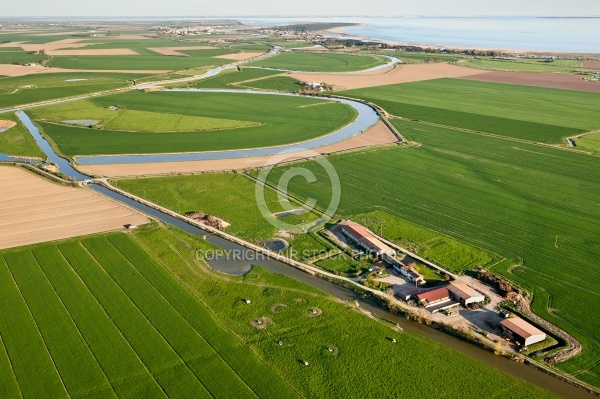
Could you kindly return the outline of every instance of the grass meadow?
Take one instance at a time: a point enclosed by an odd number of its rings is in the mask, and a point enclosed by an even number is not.
[[[2,113],[0,116],[0,120],[8,120],[16,122],[17,125],[6,131],[0,133],[0,153],[12,155],[36,157],[45,158],[45,154],[39,148],[34,140],[25,127],[14,113]]]
[[[493,269],[503,274],[534,293],[533,308],[536,313],[565,329],[579,340],[584,347],[582,354],[557,366],[592,385],[600,386],[600,367],[597,362],[600,351],[600,319],[596,316],[597,286],[600,282],[600,272],[596,266],[600,255],[600,180],[598,158],[590,156],[542,146],[404,121],[394,120],[394,124],[411,140],[421,143],[420,147],[397,148],[366,151],[329,157],[341,180],[342,197],[338,213],[347,217],[378,211],[443,234],[459,241],[513,260]],[[331,194],[327,176],[318,168],[305,164],[316,175],[318,182],[307,185],[293,181],[289,186],[291,193],[301,198],[314,197],[321,203],[327,204]],[[283,167],[270,172],[269,180],[275,183],[287,168]],[[508,268],[515,263],[518,267]]]
[[[337,72],[366,70],[389,62],[386,58],[370,55],[339,54],[329,53],[320,54],[304,52],[284,52],[274,57],[250,63],[249,65],[255,66],[284,69],[292,70],[322,72]]]
[[[62,153],[68,155],[185,152],[223,150],[271,146],[298,142],[321,136],[336,130],[352,122],[356,116],[356,111],[347,105],[334,102],[320,107],[303,107],[321,101],[317,99],[268,95],[253,95],[249,102],[251,94],[172,92],[133,92],[101,97],[87,100],[98,107],[98,118],[93,110],[79,115],[79,119],[102,119],[111,105],[119,105],[128,111],[144,111],[132,114],[133,118],[123,122],[129,127],[143,126],[147,113],[156,113],[151,120],[157,120],[157,126],[172,126],[175,116],[195,121],[192,117],[207,118],[211,120],[224,120],[220,124],[252,124],[248,127],[205,132],[192,131],[180,132],[151,132],[145,133],[72,127],[45,122],[39,123],[43,130],[54,142]],[[71,115],[68,107],[53,106],[36,109],[33,113],[34,119],[50,119],[56,122],[67,119],[66,115]]]
[[[582,69],[583,60],[553,60],[552,62],[542,59],[518,59],[513,61],[501,60],[497,60],[492,57],[480,57],[477,59],[470,58],[464,62],[464,65],[477,68],[495,70],[522,72],[547,73],[577,73]]]
[[[87,73],[53,73],[15,77],[0,77],[0,108],[5,108],[32,103],[96,92],[130,86],[134,80],[146,76],[135,74]]]
[[[592,134],[586,135],[579,138],[574,139],[577,147],[592,151],[596,153],[600,153],[600,133],[594,133]]]
[[[515,138],[547,143],[563,143],[565,138],[585,131],[598,129],[600,125],[600,113],[596,105],[600,99],[600,94],[585,92],[453,79],[439,79],[435,80],[346,91],[340,93],[348,96],[361,98],[376,103],[394,115],[412,119],[418,119],[443,125],[480,131]]]

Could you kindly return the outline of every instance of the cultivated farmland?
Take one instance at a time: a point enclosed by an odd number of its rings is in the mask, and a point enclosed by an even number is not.
[[[600,371],[597,361],[600,351],[599,320],[594,310],[598,297],[597,288],[600,278],[597,261],[600,256],[600,207],[600,180],[598,158],[581,154],[499,138],[396,120],[395,124],[408,139],[420,142],[423,147],[385,149],[330,157],[341,179],[343,196],[337,213],[348,216],[379,210],[513,260],[497,270],[536,294],[532,305],[535,312],[573,334],[584,346],[583,354],[558,366],[591,384],[600,385]],[[302,198],[313,197],[326,205],[330,197],[329,181],[322,171],[307,164],[319,181],[308,185],[294,182],[289,186],[292,193]],[[274,184],[287,168],[283,167],[272,172],[269,178]],[[519,264],[516,268],[506,269],[512,264]]]
[[[0,108],[6,108],[19,105],[90,93],[114,89],[131,85],[132,81],[146,75],[99,73],[50,73],[39,75],[33,75],[17,77],[0,77]]]
[[[368,69],[388,63],[388,58],[369,55],[337,54],[333,53],[319,53],[319,54],[303,52],[285,52],[273,57],[251,63],[248,65],[292,70],[318,72],[338,72],[359,71]]]
[[[600,125],[600,111],[596,105],[600,99],[600,94],[582,92],[493,83],[448,79],[440,79],[431,81],[347,91],[342,94],[363,99],[376,103],[394,115],[414,119],[419,119],[444,125],[486,132],[511,137],[547,143],[563,143],[564,138],[588,130],[596,130]]]
[[[1,336],[0,377],[3,397],[104,398],[213,397],[217,398],[380,397],[394,395],[401,389],[405,398],[420,398],[423,384],[448,397],[467,398],[501,394],[523,398],[552,397],[545,392],[445,347],[408,333],[398,333],[322,293],[299,282],[256,268],[244,277],[218,276],[193,260],[194,248],[207,247],[204,243],[178,232],[153,226],[129,235],[115,234],[0,252],[0,284],[3,295],[0,329]],[[366,376],[373,365],[392,367],[397,371],[397,377],[384,384]],[[470,374],[471,395],[463,390],[452,372],[458,368]],[[251,321],[266,316],[270,321],[265,329],[253,328]],[[306,317],[311,306],[323,310],[321,317]],[[335,389],[322,381],[326,379],[336,379]],[[252,306],[245,305],[239,298],[253,298]],[[364,353],[354,350],[358,342],[367,349]],[[303,366],[297,359],[309,359],[310,367]],[[395,337],[397,345],[389,344],[389,336]],[[434,362],[435,370],[421,367]],[[273,311],[275,304],[285,311]]]
[[[141,92],[131,92],[122,94],[101,97],[88,100],[101,109],[103,115],[110,106],[118,105],[123,109],[163,114],[172,114],[182,117],[194,117],[218,119],[225,119],[224,123],[230,123],[232,119],[256,126],[207,132],[189,131],[185,132],[147,133],[91,129],[73,127],[44,122],[39,122],[44,131],[54,142],[62,153],[68,155],[183,152],[221,150],[271,146],[308,140],[334,131],[351,122],[356,117],[356,111],[349,106],[334,102],[316,107],[304,107],[323,101],[316,99],[271,95],[256,95],[240,93]],[[49,114],[55,122],[66,119],[59,112],[53,114],[53,108],[49,107]],[[34,118],[45,118],[45,107],[34,110]],[[81,114],[78,119],[98,119],[92,113]],[[130,123],[143,123],[142,118],[134,118]],[[166,121],[171,120],[171,116],[165,115]],[[161,122],[161,127],[170,124]]]
[[[8,248],[95,233],[121,229],[127,224],[136,225],[144,224],[148,221],[145,216],[129,208],[125,207],[89,190],[64,186],[53,183],[21,168],[6,166],[0,166],[0,223],[0,249]]]

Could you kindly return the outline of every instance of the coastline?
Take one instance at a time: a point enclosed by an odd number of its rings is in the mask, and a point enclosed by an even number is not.
[[[326,29],[321,32],[325,35],[337,35],[349,39],[369,41],[383,43],[392,46],[402,46],[428,48],[444,48],[455,51],[465,50],[466,51],[474,50],[479,51],[497,51],[512,54],[522,54],[524,53],[540,55],[557,55],[581,57],[600,57],[600,52],[596,53],[567,52],[561,51],[554,51],[527,49],[495,48],[491,47],[469,46],[447,46],[439,44],[432,44],[420,43],[418,44],[392,40],[388,40],[379,38],[352,34],[344,32],[344,29],[357,26],[367,26],[370,24],[364,23],[359,23],[349,26],[344,26]]]

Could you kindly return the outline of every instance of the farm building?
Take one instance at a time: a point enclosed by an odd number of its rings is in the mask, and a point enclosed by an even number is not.
[[[452,308],[459,306],[459,302],[453,299],[450,291],[447,286],[443,286],[445,287],[441,287],[417,294],[417,298],[420,304],[423,305],[426,309],[432,313],[434,313]]]
[[[546,337],[545,333],[522,319],[517,317],[513,317],[501,321],[501,324],[505,333],[515,341],[525,346],[537,343],[543,341]]]
[[[399,273],[407,279],[412,282],[419,284],[425,284],[426,282],[423,276],[415,270],[412,266],[408,265],[408,266],[404,265],[395,259],[395,258],[384,255],[382,258],[385,262],[389,264]]]
[[[368,252],[378,256],[384,255],[393,256],[396,254],[394,250],[382,242],[363,227],[358,224],[351,222],[344,222],[340,224],[341,230],[350,240]]]
[[[457,283],[452,283],[447,287],[450,292],[454,298],[459,301],[464,306],[474,303],[483,302],[485,299],[484,295],[483,295],[472,288],[465,284]]]

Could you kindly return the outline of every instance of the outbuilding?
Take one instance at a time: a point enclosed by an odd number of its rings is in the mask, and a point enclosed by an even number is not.
[[[506,334],[516,342],[520,343],[524,346],[528,346],[542,341],[546,338],[546,334],[534,326],[522,319],[517,317],[513,317],[501,321],[501,324]]]
[[[453,282],[447,288],[451,293],[453,297],[457,300],[464,306],[474,303],[484,302],[485,298],[484,295],[478,292],[472,288],[465,284]]]

